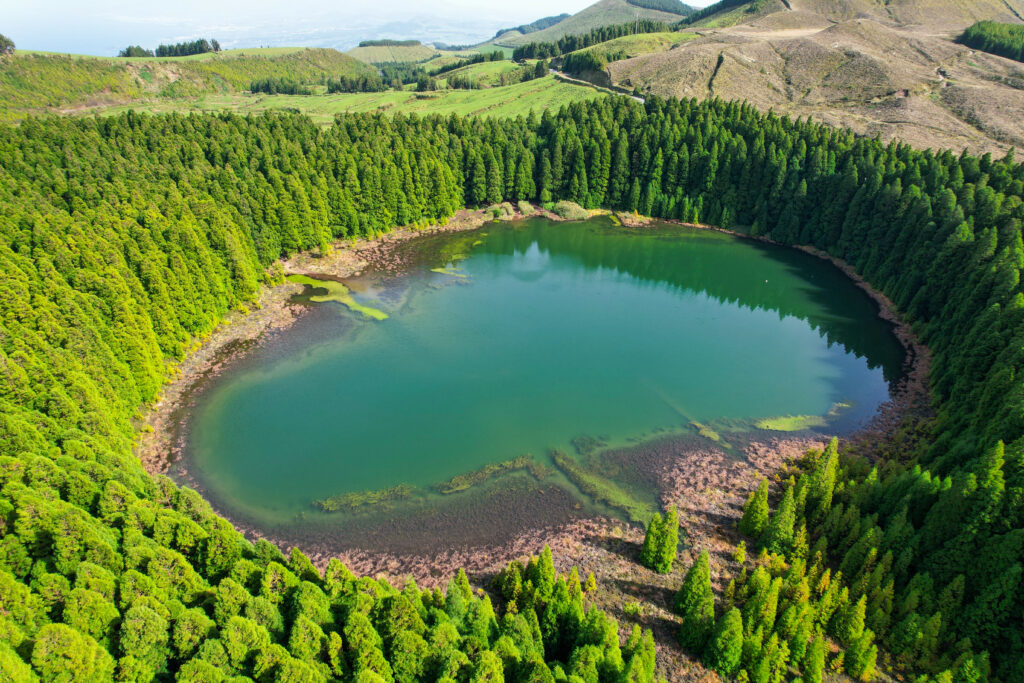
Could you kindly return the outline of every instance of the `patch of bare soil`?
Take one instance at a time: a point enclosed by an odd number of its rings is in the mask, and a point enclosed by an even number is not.
[[[1020,63],[967,48],[953,40],[985,8],[949,0],[926,0],[927,10],[912,2],[878,4],[870,0],[816,0],[792,3],[794,11],[779,11],[730,28],[700,30],[701,37],[673,50],[612,62],[607,69],[613,83],[664,96],[745,100],[763,110],[805,117],[887,141],[899,139],[922,148],[948,148],[1000,154],[1024,143],[1024,117],[1017,115],[1024,104]],[[1001,0],[987,19],[1001,12],[1016,21]]]

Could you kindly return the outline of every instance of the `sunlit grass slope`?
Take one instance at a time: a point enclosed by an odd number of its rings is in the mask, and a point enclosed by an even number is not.
[[[104,113],[119,113],[129,108],[155,113],[229,111],[245,114],[274,110],[302,112],[321,124],[330,123],[335,114],[348,112],[431,113],[512,117],[580,101],[607,96],[607,91],[570,84],[549,76],[544,78],[508,86],[476,90],[447,90],[430,93],[417,93],[409,91],[302,96],[233,94],[209,95],[196,99],[158,100],[131,107],[114,107],[106,109]]]
[[[121,58],[82,56],[35,52],[19,52],[0,61],[0,121],[15,121],[29,114],[86,110],[110,105],[134,103],[145,99],[192,97],[214,93],[230,93],[246,90],[253,80],[268,78],[287,78],[304,82],[320,83],[325,77],[360,74],[369,71],[370,67],[336,50],[316,48],[264,48],[236,50],[173,58]]]

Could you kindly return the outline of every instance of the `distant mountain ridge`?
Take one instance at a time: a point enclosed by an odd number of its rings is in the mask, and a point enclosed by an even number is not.
[[[493,39],[499,38],[503,35],[512,32],[517,32],[523,35],[536,32],[551,27],[572,16],[568,13],[563,13],[555,16],[545,17],[529,24],[525,24],[514,27],[501,29],[497,31]]]
[[[530,42],[553,42],[566,35],[584,34],[595,28],[645,19],[670,23],[678,22],[682,17],[678,9],[671,11],[650,8],[636,4],[631,0],[600,0],[581,11],[546,28],[526,34],[515,32],[508,32],[487,42],[512,48]],[[666,5],[666,0],[635,0],[639,3]],[[695,11],[674,0],[687,14]]]

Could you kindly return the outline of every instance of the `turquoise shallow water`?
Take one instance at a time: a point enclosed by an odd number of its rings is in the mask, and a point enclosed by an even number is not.
[[[409,484],[423,491],[453,476],[527,453],[548,464],[548,448],[572,452],[572,438],[591,434],[614,446],[667,430],[686,430],[691,422],[733,424],[780,415],[826,415],[839,403],[824,431],[845,431],[868,419],[888,396],[888,382],[897,378],[904,354],[871,300],[833,266],[805,254],[712,232],[673,227],[630,231],[597,218],[583,223],[554,223],[542,220],[490,225],[480,232],[432,239],[434,256],[403,278],[386,280],[386,295],[356,293],[356,300],[388,312],[388,320],[368,321],[337,303],[320,303],[315,323],[295,326],[279,352],[239,366],[204,394],[190,420],[190,472],[223,509],[266,523],[320,516],[311,501],[339,494]],[[430,270],[452,265],[458,275]]]

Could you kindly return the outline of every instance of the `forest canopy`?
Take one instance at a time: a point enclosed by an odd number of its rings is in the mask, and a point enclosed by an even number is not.
[[[569,201],[749,231],[785,244],[812,246],[846,262],[892,300],[931,350],[934,417],[911,426],[880,454],[826,452],[811,457],[786,481],[751,498],[740,530],[765,554],[756,571],[737,578],[727,602],[715,602],[702,564],[693,565],[676,602],[685,624],[681,644],[727,675],[775,681],[797,668],[813,681],[829,637],[851,675],[869,678],[878,657],[891,655],[888,666],[928,681],[1023,680],[1024,576],[1024,294],[1021,289],[1024,168],[1013,159],[917,150],[759,111],[748,104],[649,99],[608,98],[514,119],[342,114],[326,129],[299,115],[124,115],[103,119],[31,118],[0,130],[0,368],[0,668],[19,681],[73,670],[81,679],[180,680],[354,678],[358,680],[653,680],[655,667],[652,636],[636,628],[627,633],[586,599],[577,576],[555,573],[549,552],[505,571],[493,599],[474,592],[460,573],[442,593],[355,577],[337,561],[318,571],[302,553],[247,541],[193,491],[144,472],[132,452],[136,414],[157,397],[171,367],[230,310],[249,306],[263,284],[280,281],[276,260],[298,250],[327,249],[334,240],[444,220],[459,208],[509,201]]]
[[[513,52],[513,59],[517,61],[528,59],[548,59],[565,54],[624,36],[646,33],[664,32],[672,30],[671,26],[663,22],[648,20],[639,20],[633,22],[596,28],[585,34],[575,34],[563,36],[554,42],[532,42],[515,48]]]
[[[973,48],[1022,62],[1024,62],[1024,25],[1002,23],[991,21],[983,21],[974,24],[966,29],[962,35],[958,38],[958,42]]]
[[[685,16],[692,13],[694,10],[678,0],[627,0],[628,4],[638,7],[676,14]]]

